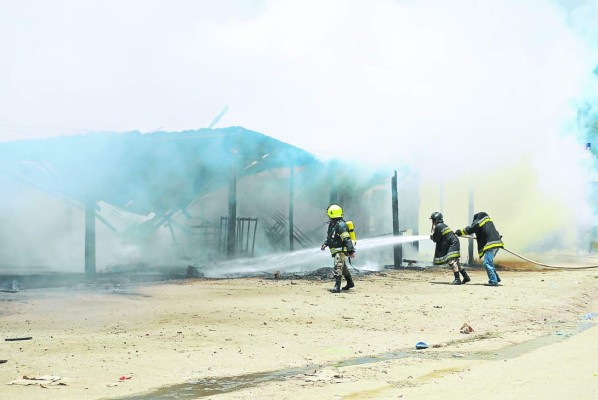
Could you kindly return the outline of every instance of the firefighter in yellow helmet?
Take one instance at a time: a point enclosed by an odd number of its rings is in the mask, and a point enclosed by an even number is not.
[[[354,283],[352,277],[346,264],[346,257],[355,258],[355,249],[349,233],[349,229],[343,218],[342,208],[338,205],[334,204],[328,207],[327,212],[329,220],[326,238],[320,249],[324,251],[327,246],[330,250],[333,260],[333,268],[335,280],[335,285],[331,291],[333,293],[340,293],[341,289],[341,281],[343,275],[347,283],[341,290],[348,290],[354,287]]]

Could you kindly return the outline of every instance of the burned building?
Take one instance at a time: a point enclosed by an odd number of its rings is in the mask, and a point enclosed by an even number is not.
[[[239,127],[176,132],[130,133],[92,133],[84,135],[4,143],[0,143],[0,178],[3,194],[0,204],[2,245],[0,249],[0,271],[66,271],[91,273],[124,269],[145,269],[161,266],[201,265],[225,258],[246,257],[319,246],[325,231],[326,216],[324,211],[330,203],[339,202],[357,223],[360,237],[393,234],[390,184],[393,172],[352,165],[341,160],[326,163],[306,151],[268,136]],[[417,189],[411,175],[405,173],[400,197],[406,211],[400,218],[404,228],[417,232]]]

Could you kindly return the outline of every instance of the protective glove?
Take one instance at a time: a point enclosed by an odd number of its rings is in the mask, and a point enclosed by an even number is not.
[[[462,236],[461,230],[457,230],[453,232],[455,233],[454,234],[457,236]]]
[[[326,249],[327,245],[325,243],[321,245],[321,250],[324,251]]]
[[[347,254],[350,256],[348,257],[352,259],[356,257],[356,255],[355,251],[350,252]]]

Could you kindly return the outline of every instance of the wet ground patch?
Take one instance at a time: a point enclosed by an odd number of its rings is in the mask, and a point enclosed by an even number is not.
[[[426,351],[410,349],[402,349],[397,351],[362,357],[352,358],[324,365],[314,365],[228,377],[199,379],[180,384],[164,387],[148,393],[131,396],[114,398],[113,400],[158,400],[173,399],[180,400],[201,398],[235,391],[256,386],[263,383],[281,381],[301,375],[313,375],[316,371],[329,367],[344,367],[376,363],[410,357],[429,359],[459,358],[466,360],[499,360],[516,358],[539,348],[559,342],[595,326],[597,324],[592,320],[597,313],[588,313],[582,318],[582,322],[572,328],[558,330],[553,333],[501,348],[490,352],[480,351],[464,352],[435,350],[431,351]],[[452,345],[484,340],[493,337],[492,334],[472,336],[464,339],[448,342],[444,348]],[[456,372],[447,369],[446,373]]]

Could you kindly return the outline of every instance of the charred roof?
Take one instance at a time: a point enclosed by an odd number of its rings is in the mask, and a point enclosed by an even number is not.
[[[281,167],[314,165],[319,163],[315,157],[306,151],[263,134],[240,127],[229,127],[216,129],[202,129],[177,132],[159,132],[142,134],[138,132],[118,133],[99,133],[34,140],[0,143],[0,165],[4,174],[37,187],[44,191],[78,201],[89,199],[110,203],[137,213],[165,212],[172,208],[184,208],[193,198],[225,186],[233,167],[239,177],[250,175]]]

